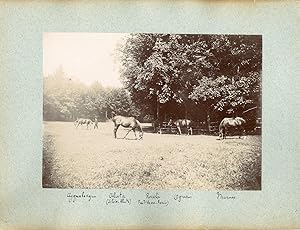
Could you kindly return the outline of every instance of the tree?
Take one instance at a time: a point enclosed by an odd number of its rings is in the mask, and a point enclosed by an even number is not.
[[[157,117],[159,117],[159,109],[167,108],[171,104],[178,108],[177,111],[188,110],[192,110],[195,103],[207,112],[208,124],[211,111],[224,111],[225,109],[232,108],[238,110],[252,104],[257,104],[260,97],[261,47],[261,36],[234,35],[216,35],[142,34],[133,34],[128,40],[122,50],[122,63],[123,67],[122,76],[126,88],[128,89],[133,100],[139,104],[143,110],[156,111]]]
[[[261,92],[260,88],[261,76],[261,36],[233,36],[225,35],[223,36],[213,36],[212,39],[209,51],[215,60],[214,64],[214,70],[212,73],[202,77],[194,87],[189,97],[198,103],[202,102],[207,105],[208,111],[213,110],[221,111],[231,109],[236,111],[240,111],[250,106],[256,105],[260,102]]]
[[[44,120],[69,121],[73,121],[78,117],[94,119],[96,117],[100,120],[104,121],[109,117],[112,111],[123,115],[140,117],[140,112],[135,105],[126,89],[122,88],[105,88],[99,82],[94,82],[91,86],[87,86],[77,81],[72,80],[63,70],[61,67],[54,74],[44,78],[44,89],[43,112]]]
[[[182,37],[178,35],[146,34],[133,34],[131,38],[128,39],[125,46],[122,51],[122,61],[123,67],[122,76],[125,86],[129,91],[134,101],[136,102],[144,109],[152,111],[156,111],[156,117],[159,118],[161,106],[174,101],[180,104],[189,100],[188,98],[189,84],[192,79],[190,74],[186,74],[185,66],[189,64],[186,59],[184,52],[185,52],[184,44],[180,44],[178,40]]]

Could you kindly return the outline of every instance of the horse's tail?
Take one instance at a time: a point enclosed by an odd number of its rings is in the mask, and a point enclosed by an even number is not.
[[[114,115],[111,119],[116,126],[116,119]]]
[[[224,119],[220,122],[219,127],[219,131],[224,128],[224,124],[222,123],[224,123]]]

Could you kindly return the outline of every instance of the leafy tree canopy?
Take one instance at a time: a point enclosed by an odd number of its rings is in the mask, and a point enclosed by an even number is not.
[[[176,102],[179,106],[184,105],[185,107],[190,106],[196,103],[206,107],[208,111],[221,111],[231,108],[242,109],[248,106],[258,105],[260,99],[261,65],[261,37],[253,35],[213,35],[173,34],[132,34],[124,46],[121,50],[122,70],[122,77],[124,85],[128,89],[133,100],[143,107],[151,108],[154,112],[158,102],[159,106],[163,106],[172,101]]]
[[[100,120],[105,120],[111,117],[112,110],[117,114],[137,117],[141,115],[139,111],[131,99],[128,91],[123,88],[105,88],[100,83],[96,82],[89,86],[84,85],[78,81],[75,81],[65,73],[63,71],[60,67],[54,74],[46,77],[44,77],[44,91],[43,110],[44,120],[50,120],[73,121],[77,118],[88,118],[93,119],[96,117]]]

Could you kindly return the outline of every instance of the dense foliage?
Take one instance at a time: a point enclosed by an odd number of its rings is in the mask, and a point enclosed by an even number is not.
[[[88,118],[93,119],[96,117],[101,121],[111,118],[111,112],[113,111],[118,114],[137,116],[140,114],[138,110],[134,105],[127,90],[120,88],[105,88],[100,84],[96,82],[89,86],[87,86],[77,81],[73,80],[66,75],[60,67],[53,75],[44,78],[44,87],[43,114],[44,120],[69,121],[73,121],[77,118]]]
[[[132,34],[122,49],[122,78],[125,86],[129,91],[134,101],[145,111],[154,115],[159,119],[162,115],[170,117],[191,117],[195,119],[201,119],[212,114],[223,114],[228,111],[239,113],[248,108],[260,105],[261,91],[260,87],[261,77],[261,59],[262,45],[261,36],[249,35],[199,35],[159,34]]]
[[[52,76],[44,77],[44,120],[74,120],[79,117],[91,118],[98,117],[101,121],[111,117],[112,110],[117,114],[138,117],[142,121],[165,120],[169,118],[189,118],[195,120],[218,120],[229,113],[239,115],[244,111],[254,107],[260,107],[261,101],[262,36],[250,35],[204,35],[182,34],[131,34],[123,46],[119,47],[119,55],[121,62],[121,79],[125,88],[105,88],[97,82],[89,86],[73,80],[64,73],[62,69],[58,69]],[[260,109],[250,116],[260,116]]]

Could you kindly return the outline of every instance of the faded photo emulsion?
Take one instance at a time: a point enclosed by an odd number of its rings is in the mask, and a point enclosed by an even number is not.
[[[262,76],[262,35],[193,34],[117,33],[43,33],[43,159],[42,182],[43,188],[126,189],[185,189],[213,191],[218,190],[261,190],[262,140],[261,134],[262,118],[261,84]]]

